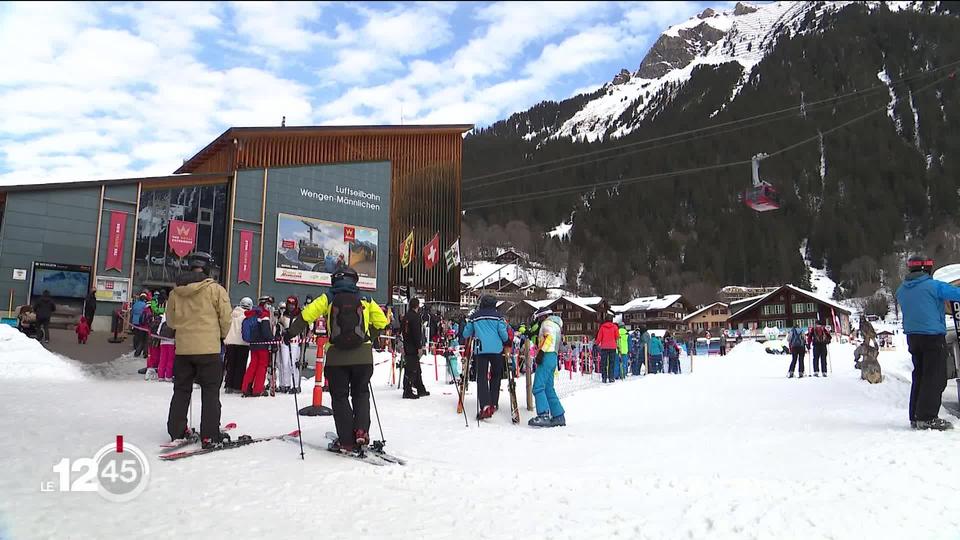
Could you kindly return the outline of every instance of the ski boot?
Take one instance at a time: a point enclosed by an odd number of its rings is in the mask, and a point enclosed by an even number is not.
[[[402,396],[402,399],[419,399],[419,395],[416,394],[411,391],[412,392],[404,392]]]
[[[428,391],[424,388],[420,389],[418,389],[417,392],[418,397],[425,397],[430,395],[430,392]]]
[[[552,427],[561,427],[566,426],[565,417],[565,415],[561,415],[554,417],[551,419],[551,423]]]
[[[794,378],[794,374],[793,372],[789,372],[787,378]]]
[[[528,425],[532,427],[553,427],[552,419],[549,414],[545,413],[532,418],[528,421]]]
[[[953,429],[953,425],[949,422],[940,418],[935,418],[931,420],[917,420],[915,429],[920,430],[928,430],[945,431]]]
[[[149,369],[145,367],[138,370],[137,373],[141,375],[145,375],[147,373],[147,369]]]
[[[354,434],[356,445],[361,447],[365,446],[369,444],[369,434],[365,430],[359,429],[354,430]]]
[[[201,446],[203,449],[207,449],[220,447],[227,443],[231,441],[230,435],[224,432],[220,432],[218,437],[214,438],[201,438]]]
[[[144,379],[145,381],[157,380],[158,378],[157,372],[155,368],[150,368],[145,372]]]
[[[339,440],[329,442],[327,450],[336,453],[359,455],[358,447],[353,444],[344,444]]]
[[[479,419],[484,419],[491,418],[495,414],[496,410],[494,406],[490,405],[484,407],[479,414]]]

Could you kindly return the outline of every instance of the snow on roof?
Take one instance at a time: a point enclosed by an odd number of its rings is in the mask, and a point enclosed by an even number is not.
[[[759,295],[750,297],[733,301],[730,303],[730,307],[736,304],[741,304],[747,302],[753,302],[759,299],[766,297],[769,293]]]
[[[841,311],[847,314],[851,314],[851,310],[831,300],[826,299],[810,291],[802,289],[791,284],[787,284],[770,293],[769,293],[758,298],[751,304],[737,311],[736,315],[746,312],[760,303],[769,296],[779,292],[782,288],[787,288],[806,296],[814,299],[833,308]]]
[[[714,303],[707,305],[692,313],[683,318],[683,321],[686,321],[710,309],[719,304],[725,307],[728,307],[728,304],[723,302],[714,302]]]
[[[664,309],[681,300],[682,296],[678,294],[671,295],[642,297],[634,299],[624,305],[618,306],[612,306],[612,311],[620,313],[631,311],[644,311]]]
[[[593,308],[602,301],[602,297],[586,297],[564,296],[561,298],[590,312],[595,312],[597,311]]]
[[[555,273],[537,268],[536,272],[527,271],[524,267],[514,263],[503,264],[490,261],[477,261],[472,264],[472,272],[468,275],[465,267],[461,269],[461,284],[467,289],[478,289],[496,284],[502,279],[516,284],[520,289],[530,285],[545,286],[561,286],[564,282],[563,276]]]

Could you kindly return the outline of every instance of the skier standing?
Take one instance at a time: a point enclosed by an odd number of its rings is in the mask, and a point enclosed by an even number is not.
[[[425,344],[422,315],[419,311],[420,302],[418,298],[412,298],[409,303],[408,311],[401,321],[401,330],[403,341],[403,399],[416,399],[430,395],[423,384],[420,360]],[[412,392],[416,387],[417,393]]]
[[[827,366],[826,362],[827,352],[827,346],[832,340],[832,336],[825,326],[822,320],[818,320],[814,327],[808,334],[808,346],[812,347],[813,377],[819,377],[822,372],[822,377],[827,377]]]
[[[540,322],[540,330],[538,336],[538,346],[536,354],[537,364],[532,390],[535,400],[537,416],[529,420],[528,425],[535,427],[552,427],[565,426],[565,412],[561,404],[554,387],[554,374],[557,367],[557,350],[561,341],[562,321],[549,307],[538,311],[535,315],[535,319]]]
[[[946,354],[944,301],[960,301],[960,288],[932,278],[934,261],[924,256],[912,256],[907,263],[909,274],[898,289],[896,295],[902,312],[903,326],[914,367],[912,374],[909,416],[912,428],[923,430],[929,429],[940,430],[952,429],[952,423],[938,417],[946,381]]]
[[[603,383],[614,383],[614,364],[617,360],[617,354],[619,334],[619,329],[612,321],[611,315],[606,315],[604,323],[599,327],[595,342],[599,346],[601,354],[601,374]]]
[[[278,335],[283,341],[280,347],[279,378],[279,391],[285,393],[300,393],[300,372],[297,366],[300,356],[299,334],[290,336],[286,334],[293,320],[300,315],[299,300],[294,296],[289,296],[286,301],[277,320]]]
[[[168,433],[173,441],[183,437],[187,430],[187,413],[194,381],[198,382],[201,388],[201,442],[206,449],[221,443],[219,386],[222,379],[222,367],[220,359],[221,343],[229,330],[231,321],[230,313],[231,309],[229,298],[224,288],[208,276],[210,262],[207,258],[196,256],[191,258],[190,271],[180,275],[167,303],[166,322],[170,328],[176,330],[176,354],[173,368],[174,390],[170,405],[167,424]]]
[[[141,292],[136,301],[132,304],[130,314],[130,323],[133,327],[133,336],[134,356],[147,358],[147,352],[146,343],[147,333],[139,328],[141,324],[144,310],[146,309],[148,296],[146,292]],[[146,368],[144,368],[141,374],[146,373]]]
[[[478,415],[478,419],[490,418],[497,411],[500,385],[504,369],[503,349],[510,342],[505,321],[496,307],[496,299],[488,294],[480,298],[479,307],[471,316],[463,333],[466,338],[475,337],[479,344],[473,357],[476,365],[477,397],[481,411]],[[554,357],[554,367],[556,367],[556,357]],[[488,382],[488,370],[491,377]]]
[[[788,344],[792,358],[789,368],[788,378],[793,378],[795,367],[799,361],[799,378],[803,378],[805,369],[804,357],[806,352],[807,347],[802,328],[795,326],[788,332]]]
[[[268,395],[265,389],[266,376],[270,361],[270,350],[272,346],[269,342],[273,339],[272,327],[267,309],[262,305],[258,305],[244,312],[245,318],[241,325],[242,339],[250,346],[250,361],[244,373],[241,388],[242,397],[251,397]]]
[[[663,354],[664,350],[663,343],[658,335],[650,335],[648,343],[648,347],[650,367],[650,373],[663,373]]]
[[[349,453],[356,451],[369,443],[370,414],[370,379],[374,371],[372,342],[377,342],[380,332],[387,327],[387,318],[379,305],[367,296],[362,296],[357,285],[360,276],[350,266],[333,273],[331,289],[305,307],[297,318],[291,323],[287,337],[300,335],[317,319],[326,318],[330,344],[326,354],[324,373],[329,384],[334,418],[338,440],[331,449]]]
[[[619,324],[618,334],[618,376],[619,379],[624,379],[627,377],[628,355],[629,348],[628,341],[628,334],[623,324]]]
[[[250,349],[248,344],[243,340],[241,328],[245,316],[245,312],[252,309],[253,305],[252,298],[244,297],[231,313],[231,327],[225,339],[225,378],[224,385],[226,394],[241,393],[243,386],[243,381]]]

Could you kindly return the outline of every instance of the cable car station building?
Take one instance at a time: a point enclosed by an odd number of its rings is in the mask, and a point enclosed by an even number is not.
[[[96,328],[105,328],[114,309],[143,289],[171,288],[189,253],[202,252],[213,258],[212,276],[226,287],[235,305],[243,296],[315,297],[325,291],[333,271],[348,264],[361,274],[360,287],[384,305],[394,290],[410,283],[428,300],[457,301],[459,296],[459,268],[447,271],[443,263],[426,270],[419,255],[407,268],[401,268],[399,252],[404,238],[413,230],[416,252],[438,232],[442,250],[452,244],[460,235],[462,135],[469,125],[229,128],[169,176],[0,187],[0,290],[4,295],[4,310],[28,303],[49,289],[62,316],[78,317],[86,294],[96,285],[98,300]]]

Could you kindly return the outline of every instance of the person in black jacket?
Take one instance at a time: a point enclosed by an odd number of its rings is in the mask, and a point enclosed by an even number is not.
[[[403,399],[415,399],[430,395],[423,384],[420,363],[420,357],[425,344],[423,332],[421,315],[419,311],[419,299],[413,298],[410,302],[408,311],[401,323],[401,330],[403,337],[404,352]],[[415,386],[418,393],[412,392]]]
[[[84,307],[84,316],[88,322],[91,326],[91,330],[92,332],[93,319],[95,315],[97,305],[96,292],[96,288],[92,288],[89,294],[85,300]]]
[[[56,311],[56,306],[52,299],[48,290],[44,290],[41,297],[35,301],[33,306],[37,321],[38,335],[38,340],[47,343],[50,341],[50,335],[49,325],[52,314]]]

